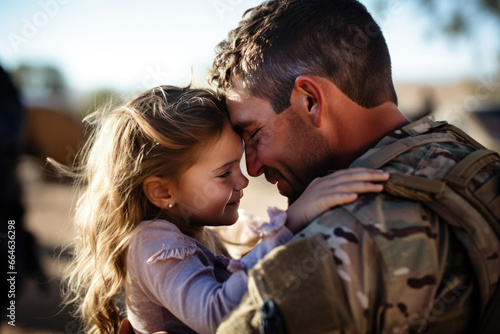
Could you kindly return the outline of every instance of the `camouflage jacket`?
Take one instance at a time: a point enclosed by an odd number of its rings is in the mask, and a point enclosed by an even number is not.
[[[419,203],[383,194],[361,196],[358,201],[329,211],[300,233],[296,238],[304,238],[317,233],[323,235],[332,250],[343,288],[338,294],[346,297],[338,299],[338,308],[344,308],[346,313],[351,314],[352,326],[362,333],[462,333],[471,332],[481,309],[477,280],[466,250],[450,227],[438,217]],[[467,155],[473,149],[463,144],[446,142],[430,144],[412,149],[399,157],[396,162],[391,162],[385,169],[391,172],[428,176],[443,173]],[[385,137],[377,146],[382,147],[406,137],[410,131],[425,132],[430,127],[426,123],[432,121],[427,118],[404,127],[405,131],[397,130]],[[491,239],[492,231],[485,231],[488,235],[483,238],[484,242],[495,243],[496,254],[500,254],[500,245],[496,238]],[[496,281],[490,283],[495,286],[499,278],[496,271]],[[494,260],[500,268],[498,256]]]
[[[259,308],[266,299],[273,299],[286,308],[292,299],[296,301],[290,309],[293,315],[283,314],[290,333],[471,333],[482,311],[481,288],[478,283],[486,280],[494,288],[498,282],[500,267],[500,243],[491,231],[486,228],[478,238],[497,254],[487,260],[495,262],[492,276],[479,279],[466,249],[449,225],[420,203],[382,193],[361,196],[357,201],[328,211],[295,236],[291,243],[274,251],[249,273],[249,292],[240,305],[220,327],[220,333],[228,333],[232,330],[254,332],[260,317],[252,308]],[[416,175],[442,174],[474,149],[458,142],[439,142],[414,148],[401,155],[384,169],[394,172]],[[427,131],[432,120],[426,118],[393,132],[382,139],[376,147],[388,145],[408,136],[413,131],[420,133]],[[330,315],[321,320],[321,312],[328,308]],[[325,277],[332,282],[328,285],[321,285]],[[325,248],[331,256],[327,257],[330,262],[324,260]],[[309,323],[300,328],[301,319]],[[308,241],[309,245],[300,245],[300,241]],[[322,328],[316,327],[326,318]],[[286,250],[294,248],[287,257]]]

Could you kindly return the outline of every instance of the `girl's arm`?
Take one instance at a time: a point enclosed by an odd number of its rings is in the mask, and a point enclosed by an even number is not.
[[[352,168],[338,171],[323,177],[313,180],[300,197],[285,212],[275,208],[269,208],[268,212],[271,222],[262,224],[258,229],[251,229],[263,240],[238,262],[232,261],[235,269],[238,265],[245,270],[249,269],[274,248],[285,243],[317,217],[335,206],[353,202],[358,198],[358,193],[381,192],[384,186],[372,182],[386,181],[390,177],[387,172],[365,168]]]
[[[340,170],[326,176],[313,180],[300,197],[288,208],[287,213],[288,217],[286,225],[294,234],[306,227],[310,222],[323,213],[335,206],[349,203],[355,201],[358,197],[358,193],[375,193],[383,191],[383,185],[374,182],[386,181],[389,177],[389,173],[377,170],[365,168],[351,168],[349,169]]]
[[[131,244],[127,260],[127,266],[129,277],[135,281],[135,288],[144,291],[148,298],[167,309],[178,319],[198,333],[214,333],[222,318],[234,308],[240,301],[247,289],[247,275],[246,270],[251,268],[257,261],[278,245],[284,244],[293,237],[292,233],[284,227],[286,212],[277,210],[269,223],[266,223],[255,232],[263,237],[262,241],[248,254],[238,262],[233,262],[233,274],[226,280],[222,281],[216,278],[214,267],[207,263],[206,258],[192,239],[185,236],[168,222],[155,221],[135,236]],[[131,313],[140,314],[142,309],[148,306],[139,304],[129,305]]]

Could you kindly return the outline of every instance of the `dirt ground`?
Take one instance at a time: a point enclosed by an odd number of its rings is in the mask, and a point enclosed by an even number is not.
[[[75,199],[75,191],[71,185],[48,179],[44,176],[40,161],[24,155],[21,160],[19,166],[19,179],[22,185],[26,212],[24,224],[27,230],[33,233],[37,241],[37,248],[43,270],[47,276],[47,280],[36,282],[33,278],[25,277],[21,289],[21,295],[16,298],[16,327],[8,325],[6,321],[1,322],[0,333],[7,334],[21,334],[77,333],[78,324],[69,314],[68,310],[62,310],[60,306],[60,278],[68,259],[63,256],[57,258],[61,248],[69,243],[73,236],[73,231],[71,221],[71,213]],[[262,178],[251,178],[249,187],[244,191],[245,195],[241,203],[241,208],[258,216],[267,217],[266,211],[267,205],[286,208],[286,200],[278,194],[275,186],[269,184]]]

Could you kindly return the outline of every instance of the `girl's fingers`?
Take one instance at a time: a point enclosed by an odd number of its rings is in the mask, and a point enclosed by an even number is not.
[[[332,195],[323,197],[323,199],[315,203],[318,210],[317,214],[327,211],[333,207],[353,202],[358,198],[358,193],[337,193]],[[309,220],[313,219],[312,215]]]
[[[336,206],[345,204],[350,203],[354,201],[358,198],[358,194],[356,193],[339,193],[332,197],[330,201],[328,201],[328,207],[330,208]]]
[[[377,192],[381,192],[383,189],[383,185],[370,182],[359,181],[357,182],[348,182],[338,185],[336,185],[330,188],[326,187],[322,190],[325,192],[330,193],[358,193]]]
[[[326,193],[321,197],[325,207],[325,210],[332,207],[353,202],[358,198],[358,194],[367,193],[377,193],[383,191],[383,186],[374,184],[359,184],[357,185],[347,186],[343,191],[339,191],[338,189],[333,192]]]

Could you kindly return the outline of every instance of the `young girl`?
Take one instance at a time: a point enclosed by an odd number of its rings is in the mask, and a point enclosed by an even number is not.
[[[88,332],[116,333],[121,319],[114,299],[125,286],[127,315],[136,333],[152,333],[163,329],[173,333],[213,333],[224,316],[237,305],[246,290],[248,269],[273,248],[286,242],[315,217],[333,206],[353,201],[359,192],[380,192],[383,186],[363,181],[380,181],[388,179],[388,174],[362,169],[338,172],[314,181],[300,198],[286,212],[270,209],[270,221],[253,230],[263,238],[253,250],[239,261],[229,259],[221,243],[205,226],[232,225],[238,218],[238,206],[248,181],[239,170],[243,149],[241,138],[231,129],[224,102],[209,91],[163,86],[148,91],[109,113],[95,113],[88,119],[97,126],[80,155],[79,183],[84,189],[77,205],[75,220],[79,229],[79,239],[75,248],[76,256],[69,270],[66,302],[75,302]]]

